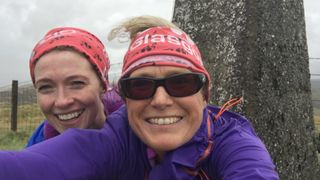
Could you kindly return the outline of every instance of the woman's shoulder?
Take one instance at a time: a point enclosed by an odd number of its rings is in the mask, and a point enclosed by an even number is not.
[[[129,130],[130,127],[129,126],[127,112],[127,107],[124,105],[118,108],[118,109],[107,116],[107,120],[106,121],[105,126],[108,126],[112,128],[115,128],[116,131],[120,129],[124,129]]]
[[[224,136],[228,134],[228,132],[236,131],[239,132],[244,132],[252,135],[253,136],[257,136],[250,120],[241,114],[229,111],[224,111],[222,115],[215,121],[214,126],[214,135],[217,137]],[[211,105],[207,107],[214,115],[219,113],[220,109],[219,107]]]
[[[106,122],[103,128],[103,132],[104,130],[108,135],[109,136],[116,136],[112,139],[116,139],[124,145],[128,145],[128,148],[135,148],[132,146],[138,145],[139,147],[142,143],[141,141],[136,135],[131,128],[129,124],[127,112],[127,107],[123,104],[119,109],[108,115]]]
[[[40,142],[41,142],[45,140],[44,131],[45,121],[42,121],[41,123],[32,134],[27,143],[26,147],[29,147]]]
[[[246,117],[236,113],[228,111],[225,111],[215,124],[213,137],[214,141],[214,145],[211,157],[211,167],[216,167],[209,170],[220,177],[234,176],[232,174],[239,175],[238,177],[247,177],[247,173],[252,173],[258,180],[260,176],[271,177],[277,179],[277,174],[274,169],[274,165],[266,148],[262,141],[257,135],[250,121]],[[215,112],[219,112],[219,108],[215,107],[211,107],[209,108]],[[254,174],[257,172],[262,172],[259,174]],[[247,178],[238,178],[242,180]]]

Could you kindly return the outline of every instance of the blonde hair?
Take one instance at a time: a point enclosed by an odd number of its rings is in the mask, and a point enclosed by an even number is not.
[[[145,16],[140,16],[134,17],[127,19],[124,21],[119,25],[111,30],[108,36],[108,40],[110,41],[117,37],[122,33],[129,33],[130,37],[131,40],[135,38],[138,33],[152,27],[159,27],[157,26],[169,27],[180,30],[176,25],[169,21],[159,17],[144,15]]]

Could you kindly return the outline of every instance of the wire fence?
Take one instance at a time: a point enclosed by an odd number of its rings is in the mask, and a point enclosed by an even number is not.
[[[0,87],[0,133],[6,133],[9,131],[16,131],[25,132],[28,134],[34,131],[38,126],[45,118],[40,109],[37,103],[36,92],[31,81],[22,82],[12,81],[12,84]],[[119,77],[119,72],[114,69],[112,73],[111,71],[109,74],[110,83],[115,83]]]
[[[15,93],[13,90],[14,87],[13,84],[0,87],[0,133],[4,133],[10,131],[19,131],[32,132],[45,118],[41,112],[36,99],[36,93],[31,81],[27,81],[25,82],[21,82],[20,81]],[[317,86],[316,96],[313,96],[312,102],[315,108],[314,113],[315,117],[320,118],[320,81],[317,81],[318,85]],[[120,74],[119,69],[121,69],[121,62],[116,64],[112,64],[109,75],[110,83],[115,83],[118,79]],[[320,76],[320,74],[315,73],[310,76],[315,77]],[[310,58],[310,60],[318,61],[320,58]],[[319,122],[316,122],[316,126],[318,124],[320,130],[320,119]]]
[[[44,118],[37,104],[35,91],[31,82],[24,82],[19,85],[14,83],[17,81],[13,81],[12,85],[0,87],[0,132],[15,131],[25,131],[29,132],[34,130]]]

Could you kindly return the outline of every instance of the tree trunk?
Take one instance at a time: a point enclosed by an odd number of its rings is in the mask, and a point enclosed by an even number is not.
[[[320,171],[315,142],[315,131],[312,108],[309,65],[306,39],[303,0],[288,0],[284,1],[272,0],[265,1],[251,0],[231,0],[227,1],[215,0],[190,1],[182,0],[176,0],[174,10],[173,21],[190,35],[199,46],[205,64],[213,80],[213,86],[211,104],[220,105],[235,96],[244,96],[244,103],[233,110],[242,113],[251,120],[258,134],[266,145],[277,167],[281,179],[319,179]]]

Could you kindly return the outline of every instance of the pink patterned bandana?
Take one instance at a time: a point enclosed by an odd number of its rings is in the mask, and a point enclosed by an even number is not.
[[[190,38],[187,34],[179,30],[171,28],[165,27],[152,27],[142,32],[138,33],[134,40],[133,39],[124,58],[124,60],[121,77],[127,76],[132,72],[137,69],[146,66],[174,66],[179,67],[186,68],[193,72],[197,72],[205,74],[208,80],[208,87],[207,91],[208,93],[211,86],[211,80],[209,75],[203,64],[200,53],[197,46]]]
[[[78,52],[83,53],[87,56],[90,63],[94,66],[96,71],[97,71],[99,76],[104,83],[106,89],[107,88],[108,82],[108,72],[110,67],[110,63],[104,46],[100,40],[94,35],[82,29],[71,27],[59,27],[61,28],[56,28],[49,31],[44,37],[44,38],[39,41],[34,48],[29,62],[30,72],[33,83],[35,82],[34,71],[35,65],[37,61],[41,56],[57,47],[62,46],[71,47],[78,51]]]

